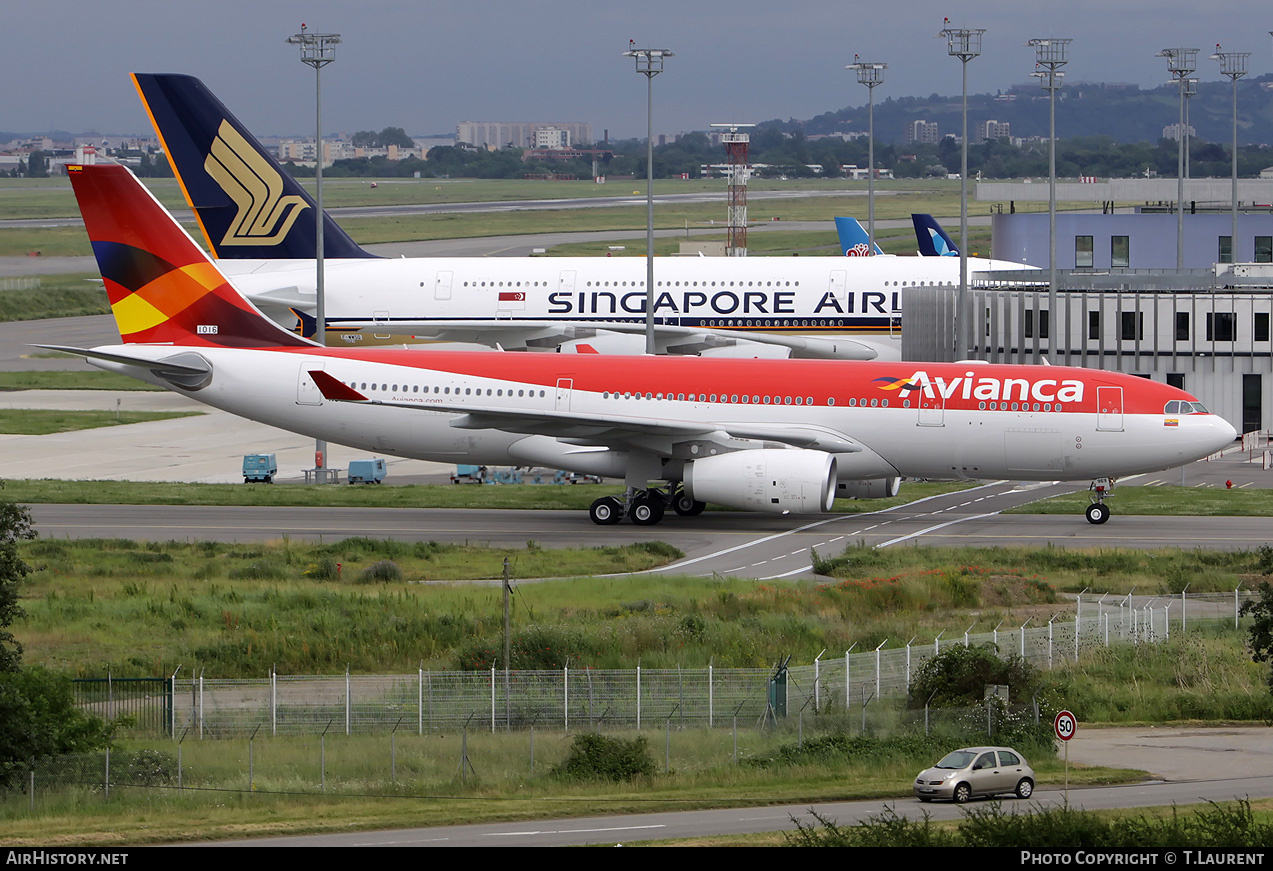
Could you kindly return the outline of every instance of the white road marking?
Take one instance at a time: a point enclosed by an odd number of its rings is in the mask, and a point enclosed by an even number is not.
[[[484,836],[499,837],[510,836],[543,835],[605,832],[643,830],[665,828],[663,824],[653,825],[575,829],[555,830],[542,830],[499,832],[485,833]]]

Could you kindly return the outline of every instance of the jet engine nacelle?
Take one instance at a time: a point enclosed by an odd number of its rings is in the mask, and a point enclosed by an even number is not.
[[[694,460],[685,466],[684,491],[693,500],[713,503],[738,509],[774,513],[816,513],[830,510],[836,491],[837,466],[835,457],[825,452],[800,449],[758,449],[733,452]]]
[[[869,499],[880,498],[889,498],[899,494],[901,477],[887,477],[882,478],[840,481],[837,486],[836,497],[841,498]]]

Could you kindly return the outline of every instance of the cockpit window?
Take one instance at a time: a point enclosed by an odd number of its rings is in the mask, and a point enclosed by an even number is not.
[[[1192,402],[1192,412],[1195,413],[1204,414],[1209,413],[1202,403],[1198,402]]]
[[[1181,411],[1181,401],[1177,400],[1172,400],[1165,404],[1164,414],[1170,415],[1179,414]]]
[[[1195,402],[1175,400],[1171,400],[1165,404],[1164,410],[1164,414],[1168,415],[1185,414],[1204,414],[1209,413],[1203,404],[1199,402]]]

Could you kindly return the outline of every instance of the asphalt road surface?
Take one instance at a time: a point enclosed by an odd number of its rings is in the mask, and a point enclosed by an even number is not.
[[[1140,769],[1150,773],[1147,780],[1120,786],[1064,789],[1051,783],[1037,790],[1029,801],[1004,800],[1005,810],[1012,811],[1063,805],[1091,810],[1178,805],[1182,807],[1207,802],[1273,796],[1273,730],[1266,727],[1086,729],[1081,725],[1069,749],[1070,762]],[[389,846],[492,846],[515,847],[613,844],[789,830],[795,829],[794,818],[807,825],[815,822],[811,811],[845,826],[879,814],[887,807],[913,820],[927,813],[935,820],[959,819],[962,809],[949,803],[921,804],[908,793],[908,784],[900,784],[897,799],[690,811],[663,810],[644,814],[571,817],[522,822],[407,829],[220,842],[203,846],[356,847]],[[1257,847],[1234,843],[1233,849]]]

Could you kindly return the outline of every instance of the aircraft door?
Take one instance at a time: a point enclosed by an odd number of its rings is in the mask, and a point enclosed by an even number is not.
[[[322,395],[313,379],[310,375],[310,371],[325,369],[325,362],[306,359],[301,361],[298,373],[296,403],[300,405],[313,406],[321,406],[324,401]]]
[[[451,300],[453,271],[440,271],[435,274],[434,292],[435,300]]]
[[[377,339],[387,339],[391,337],[389,325],[389,313],[387,310],[373,311],[373,320],[375,325],[373,329],[373,337]]]
[[[830,297],[834,298],[846,315],[851,313],[847,287],[847,272],[843,270],[834,270],[830,273],[829,280],[828,293]],[[830,308],[822,309],[829,312]]]
[[[1097,431],[1123,431],[1123,387],[1097,387],[1098,404]]]
[[[926,395],[926,390],[916,391],[918,408],[917,426],[944,426],[944,398],[939,390],[934,390],[932,396]]]
[[[558,378],[555,393],[555,410],[560,411],[570,411],[573,378]]]

